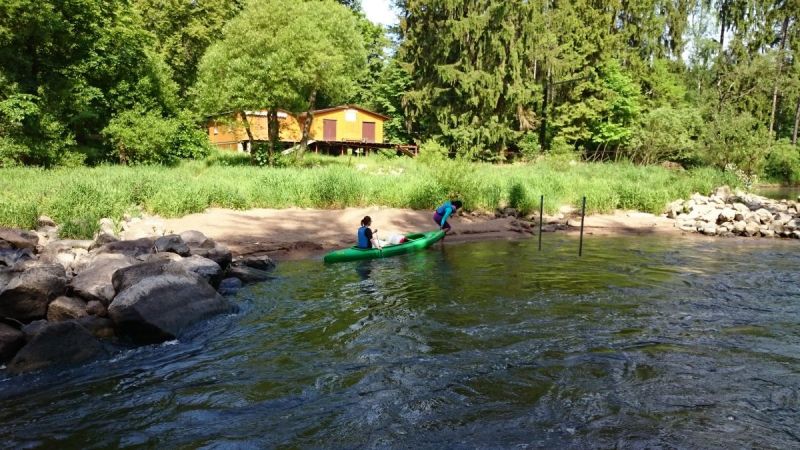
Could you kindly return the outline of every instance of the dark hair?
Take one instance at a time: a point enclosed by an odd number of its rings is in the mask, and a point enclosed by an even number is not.
[[[463,204],[460,200],[455,200],[450,203],[457,209],[461,208]]]
[[[371,220],[370,216],[365,216],[361,221],[361,226],[368,226],[371,224]]]

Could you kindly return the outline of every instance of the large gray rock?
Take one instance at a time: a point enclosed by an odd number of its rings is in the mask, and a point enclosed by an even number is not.
[[[24,344],[25,342],[24,334],[20,331],[4,323],[0,323],[0,363],[4,363],[10,360]]]
[[[744,235],[749,236],[758,236],[760,233],[760,226],[756,223],[752,222],[748,222],[745,228]]]
[[[212,240],[209,244],[209,238],[206,237],[202,232],[194,230],[191,230],[183,232],[179,235],[183,242],[184,242],[191,247],[199,247],[208,246],[213,249],[214,243]]]
[[[40,265],[27,268],[10,280],[5,288],[0,294],[0,316],[12,318],[22,322],[26,322],[45,317],[48,305],[51,300],[64,293],[66,286],[66,278],[64,268],[59,265]]]
[[[88,315],[86,302],[80,299],[66,296],[60,296],[51,302],[48,307],[47,314],[47,320],[51,322],[57,322],[74,319],[77,319]]]
[[[87,301],[95,300],[107,305],[113,298],[115,294],[115,290],[112,283],[112,275],[119,269],[130,266],[136,263],[136,260],[129,256],[122,254],[100,254],[95,257],[89,265],[74,278],[71,283],[72,291],[78,296]]]
[[[107,309],[105,305],[98,301],[89,301],[86,306],[86,312],[90,315],[102,317],[107,317]]]
[[[73,321],[67,321],[47,325],[30,340],[16,355],[8,365],[8,370],[13,373],[22,373],[45,368],[53,365],[72,364],[97,358],[105,354],[102,344],[84,327]]]
[[[163,252],[169,252],[177,254],[181,256],[188,256],[190,252],[189,246],[183,241],[179,235],[168,235],[157,238],[155,242],[155,250],[160,253]]]
[[[270,257],[266,255],[260,256],[250,256],[244,257],[234,263],[234,265],[245,266],[265,271],[270,271],[275,269],[276,265],[275,261]]]
[[[34,255],[33,250],[29,248],[19,249],[14,249],[10,248],[6,249],[0,248],[0,266],[4,265],[8,267],[11,267],[22,261],[30,260],[34,259]]]
[[[45,319],[40,319],[31,322],[22,326],[20,331],[24,334],[26,341],[30,341],[33,337],[50,324]]]
[[[273,279],[273,278],[268,272],[250,267],[244,266],[231,266],[227,271],[227,277],[232,277],[240,279],[244,283],[254,283],[267,281]]]
[[[233,295],[237,293],[241,289],[243,285],[242,281],[237,278],[226,278],[219,283],[218,292],[223,295]]]
[[[736,210],[727,207],[723,209],[722,210],[719,215],[719,221],[722,222],[732,222],[735,220],[736,214]]]
[[[172,275],[183,276],[187,275],[186,269],[179,265],[173,265],[174,261],[166,260],[161,261],[157,260],[133,265],[115,271],[112,277],[112,282],[114,290],[118,294],[148,278],[164,275]]]
[[[133,257],[148,254],[154,252],[154,240],[151,238],[142,238],[134,240],[129,240],[112,242],[104,245],[94,250],[94,254],[107,254],[105,253],[121,254]]]
[[[23,230],[0,227],[0,240],[10,244],[11,247],[17,249],[22,249],[26,248],[35,249],[39,241],[39,236],[32,232]]]
[[[170,263],[170,266],[180,267],[187,271],[195,274],[206,280],[213,286],[217,286],[221,280],[223,273],[223,271],[219,264],[207,258],[197,255],[192,255],[192,256],[175,261]]]
[[[115,337],[114,323],[110,319],[96,316],[87,316],[77,319],[77,323],[78,323],[89,331],[93,335],[97,338],[102,339],[110,339]]]
[[[119,293],[110,306],[108,311],[118,330],[138,342],[151,343],[174,339],[188,326],[214,315],[233,311],[232,305],[215,291],[205,280],[193,274],[177,275],[168,274],[146,278]]]
[[[228,248],[224,245],[215,243],[210,238],[200,247],[190,246],[190,251],[192,255],[202,256],[215,262],[220,265],[223,269],[227,268],[232,262],[232,254]],[[214,246],[209,246],[209,242]]]

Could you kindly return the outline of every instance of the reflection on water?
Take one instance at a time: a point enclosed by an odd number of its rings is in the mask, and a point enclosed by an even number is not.
[[[3,447],[281,447],[545,447],[759,447],[788,448],[800,446],[800,245],[793,241],[741,240],[685,241],[660,238],[589,238],[583,258],[577,258],[577,239],[548,235],[541,253],[533,241],[438,245],[428,251],[389,259],[329,265],[314,260],[281,264],[277,280],[244,290],[239,315],[216,318],[173,345],[138,348],[85,367],[17,379],[0,374],[0,439]]]
[[[800,186],[763,186],[765,187],[760,187],[755,190],[756,194],[769,198],[779,200],[783,199],[794,200],[798,200],[800,197]]]

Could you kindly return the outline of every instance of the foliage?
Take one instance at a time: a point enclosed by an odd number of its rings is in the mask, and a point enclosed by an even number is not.
[[[697,147],[696,138],[699,133],[702,120],[698,113],[691,108],[677,109],[670,106],[663,106],[649,111],[643,116],[634,130],[630,146],[622,153],[636,163],[651,164],[667,161],[675,161],[685,163],[694,161],[697,156]]]
[[[196,159],[206,157],[210,150],[210,145],[204,133],[193,126],[192,121],[185,115],[175,118],[165,118],[153,111],[130,110],[121,113],[113,119],[103,131],[104,136],[112,145],[114,157],[122,164],[174,164],[180,159]]]
[[[770,143],[770,138],[764,126],[750,114],[739,114],[729,111],[724,111],[717,115],[709,122],[702,138],[703,150],[703,158],[710,164],[722,169],[728,166],[733,165],[748,175],[760,174]]]
[[[795,184],[800,183],[800,152],[796,147],[786,140],[782,140],[772,146],[766,160],[764,171],[765,176],[770,179],[781,182]]]

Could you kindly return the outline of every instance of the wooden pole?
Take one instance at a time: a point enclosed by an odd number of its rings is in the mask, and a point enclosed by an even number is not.
[[[538,250],[541,251],[542,245],[542,235],[543,213],[543,201],[544,197],[542,194],[540,197],[540,209],[539,222],[538,243]]]
[[[586,198],[587,197],[583,196],[582,200],[582,204],[581,223],[580,230],[579,253],[579,257],[582,256],[583,237],[584,229],[585,208],[586,206]]]

